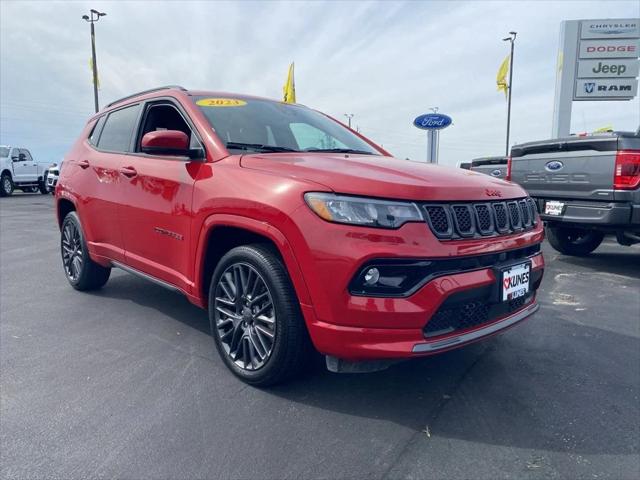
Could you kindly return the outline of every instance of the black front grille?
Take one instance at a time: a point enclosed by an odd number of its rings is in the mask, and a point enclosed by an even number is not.
[[[441,235],[446,235],[450,230],[450,222],[447,210],[442,206],[426,206],[427,217],[432,230],[436,232]]]
[[[535,203],[531,198],[527,198],[502,202],[465,203],[445,204],[423,204],[422,206],[428,225],[437,238],[442,240],[466,238],[472,237],[504,235],[531,229],[537,225],[537,208]]]

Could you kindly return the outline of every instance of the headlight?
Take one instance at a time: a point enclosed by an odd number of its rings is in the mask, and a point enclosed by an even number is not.
[[[418,208],[414,203],[383,200],[369,198],[345,196],[328,193],[310,192],[304,196],[309,207],[319,216],[325,220],[332,222],[383,228],[398,228],[408,222],[424,221]]]

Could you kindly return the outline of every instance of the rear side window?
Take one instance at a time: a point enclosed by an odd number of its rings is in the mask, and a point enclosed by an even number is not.
[[[112,112],[108,115],[98,141],[98,147],[103,150],[118,152],[129,152],[132,138],[136,124],[140,107],[139,105],[135,105]]]
[[[97,146],[98,140],[106,119],[106,115],[102,115],[98,120],[94,126],[88,139],[91,144]]]
[[[11,150],[7,147],[0,147],[0,157],[8,157],[9,155],[9,150]]]

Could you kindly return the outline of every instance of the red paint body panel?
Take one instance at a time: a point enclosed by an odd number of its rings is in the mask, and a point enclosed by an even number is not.
[[[158,97],[174,99],[187,114],[206,148],[206,160],[194,161],[178,157],[100,152],[86,140],[98,117],[93,117],[65,159],[56,190],[57,202],[72,201],[81,220],[92,258],[103,265],[118,261],[171,284],[185,293],[193,303],[206,308],[209,278],[205,278],[204,260],[216,227],[237,227],[266,237],[278,248],[298,297],[313,342],[320,352],[347,359],[385,358],[413,356],[412,347],[425,339],[421,329],[450,294],[479,287],[497,282],[491,268],[436,277],[407,298],[360,297],[349,294],[347,286],[360,267],[370,259],[383,258],[442,259],[495,253],[538,244],[544,239],[542,225],[522,233],[492,238],[438,241],[424,222],[408,223],[395,231],[325,222],[311,211],[303,199],[304,192],[317,191],[416,201],[483,201],[524,197],[526,193],[517,185],[474,172],[394,159],[380,148],[381,156],[308,153],[230,155],[188,93],[170,90],[135,98],[106,110]],[[545,268],[541,254],[531,258],[533,270]]]

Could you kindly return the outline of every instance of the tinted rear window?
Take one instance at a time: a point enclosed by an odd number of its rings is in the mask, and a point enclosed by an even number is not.
[[[106,120],[98,141],[98,147],[103,150],[118,152],[130,152],[131,140],[135,127],[140,107],[138,104],[133,106],[126,107],[110,113]]]
[[[94,126],[91,133],[89,137],[89,142],[94,145],[97,145],[98,140],[106,119],[106,115],[102,115],[104,116],[100,117]]]

